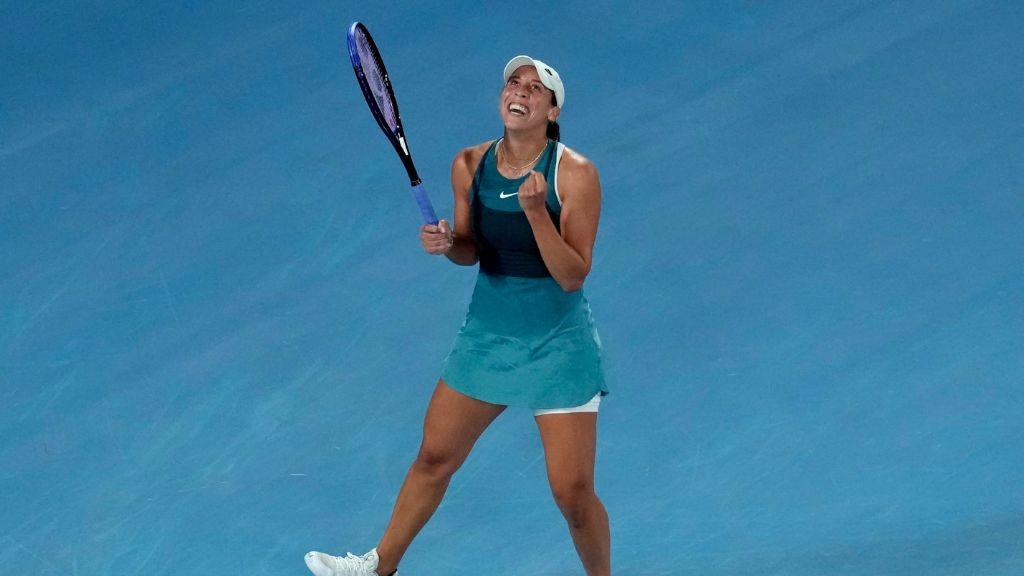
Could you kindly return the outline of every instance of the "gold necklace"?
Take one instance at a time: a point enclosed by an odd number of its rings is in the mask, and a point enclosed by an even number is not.
[[[512,170],[514,174],[519,175],[526,171],[530,167],[536,163],[547,148],[547,145],[543,146],[535,158],[523,165],[518,167],[511,164],[508,159],[508,152],[503,152],[504,148],[502,146],[503,139],[497,143],[498,150],[507,166]]]

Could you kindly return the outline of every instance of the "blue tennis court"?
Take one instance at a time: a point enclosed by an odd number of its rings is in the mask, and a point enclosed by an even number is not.
[[[993,0],[673,2],[370,3],[85,3],[59,1],[0,5],[0,567],[11,575],[308,575],[302,559],[308,549],[362,553],[376,544],[418,443],[424,409],[468,303],[476,272],[424,254],[417,238],[420,219],[400,164],[366,110],[343,48],[346,25],[360,19],[372,29],[392,73],[414,158],[440,214],[452,213],[448,168],[457,149],[500,136],[496,106],[504,62],[523,52],[557,65],[566,86],[561,139],[591,158],[600,171],[605,200],[593,271],[585,285],[604,344],[610,392],[600,407],[597,483],[611,519],[613,572],[623,575],[784,576],[1017,576],[1024,567],[1024,3]],[[487,431],[400,568],[404,576],[583,574],[561,515],[550,497],[538,432],[529,411],[508,411]]]

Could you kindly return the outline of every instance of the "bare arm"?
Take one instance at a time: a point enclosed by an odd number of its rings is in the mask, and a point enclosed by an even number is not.
[[[520,188],[519,199],[533,231],[544,263],[558,284],[567,292],[579,290],[591,269],[593,248],[598,227],[601,204],[601,189],[598,172],[592,163],[584,157],[566,148],[559,167],[558,186],[562,200],[560,222],[561,234],[555,227],[545,208],[547,184],[542,174],[532,172]]]
[[[461,150],[453,161],[451,172],[452,187],[454,196],[454,229],[443,219],[437,226],[425,225],[421,228],[420,236],[426,251],[432,254],[444,254],[454,263],[465,266],[474,265],[479,259],[472,226],[470,202],[470,191],[475,170],[490,142]]]

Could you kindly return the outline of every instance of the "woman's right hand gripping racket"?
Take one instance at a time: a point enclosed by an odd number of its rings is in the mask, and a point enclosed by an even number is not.
[[[371,112],[403,163],[424,221],[429,224],[438,225],[438,219],[416,170],[404,134],[396,98],[387,72],[380,54],[367,28],[359,22],[354,22],[350,27],[347,34],[347,44],[350,57],[357,80]]]

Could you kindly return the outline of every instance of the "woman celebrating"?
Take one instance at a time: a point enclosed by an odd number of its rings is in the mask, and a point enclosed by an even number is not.
[[[479,265],[479,273],[465,322],[459,331],[427,409],[421,446],[400,491],[389,523],[377,547],[363,556],[338,557],[310,551],[304,561],[316,576],[387,576],[396,574],[399,561],[442,500],[450,480],[487,426],[509,406],[533,409],[544,449],[547,473],[554,499],[566,520],[577,551],[588,576],[610,575],[610,540],[607,513],[594,491],[597,410],[605,388],[599,339],[581,286],[590,271],[600,212],[601,190],[597,170],[586,158],[560,143],[557,119],[564,104],[564,87],[558,73],[547,64],[524,55],[510,59],[504,70],[505,85],[499,96],[499,115],[504,125],[504,137],[459,151],[453,163],[454,229],[445,221],[421,227],[420,237],[425,250],[462,266]]]

